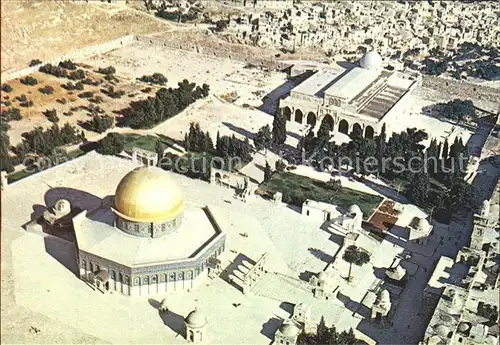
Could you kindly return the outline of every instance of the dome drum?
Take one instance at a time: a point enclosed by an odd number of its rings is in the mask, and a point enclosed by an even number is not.
[[[128,234],[140,237],[150,237],[155,238],[175,232],[182,224],[182,215],[180,215],[176,218],[163,222],[159,223],[139,222],[134,222],[121,217],[119,212],[115,210],[116,218],[115,224],[117,228]]]

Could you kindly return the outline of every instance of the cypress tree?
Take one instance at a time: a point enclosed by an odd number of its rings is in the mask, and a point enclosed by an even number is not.
[[[429,193],[430,186],[429,177],[428,173],[422,172],[418,172],[413,178],[408,188],[408,196],[415,204],[419,205],[423,205],[427,200]]]
[[[442,157],[444,161],[447,161],[448,159],[448,154],[449,146],[448,141],[449,140],[445,139],[442,150]]]
[[[286,118],[281,110],[278,109],[275,113],[274,116],[273,124],[272,129],[272,139],[273,143],[277,145],[281,145],[285,143],[287,134],[286,133]]]
[[[266,164],[264,170],[264,182],[266,182],[270,180],[272,173],[271,167],[267,161],[266,160]]]

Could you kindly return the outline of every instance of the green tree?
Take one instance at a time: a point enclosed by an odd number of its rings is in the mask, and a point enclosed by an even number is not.
[[[266,182],[270,180],[272,173],[271,167],[267,161],[266,160],[266,164],[264,170],[264,182]]]
[[[162,157],[163,159],[165,148],[166,150],[166,145],[159,139],[157,139],[155,145],[155,152],[156,152],[158,156],[158,160],[160,160]]]
[[[108,135],[102,139],[101,139],[99,147],[95,150],[99,153],[105,155],[116,155],[122,152],[124,147],[124,140],[123,136],[118,133],[108,133]]]
[[[347,279],[350,280],[351,276],[352,264],[354,264],[358,266],[362,266],[370,261],[370,257],[368,253],[366,251],[362,250],[354,245],[350,245],[352,246],[347,247],[344,253],[342,259],[349,263],[349,271]]]
[[[407,194],[411,201],[420,206],[424,205],[427,201],[429,195],[430,185],[429,177],[428,173],[422,171],[415,174],[408,187]]]
[[[326,117],[324,117],[321,123],[317,133],[317,149],[321,149],[325,147],[328,143],[330,138],[330,133],[331,129]]]
[[[349,345],[355,345],[357,342],[357,340],[355,336],[352,328],[350,328],[348,332],[344,331],[343,331],[339,334],[338,335],[336,344]]]
[[[319,323],[318,324],[316,330],[316,334],[317,342],[320,344],[327,344],[330,337],[329,330],[325,323],[324,317],[322,316]]]
[[[278,172],[283,172],[285,170],[286,166],[287,165],[283,162],[284,161],[280,159],[275,162],[275,170]]]
[[[281,145],[285,143],[287,135],[286,130],[286,123],[287,121],[285,116],[282,111],[278,109],[275,113],[274,116],[273,124],[272,129],[272,139],[273,143],[277,145]]]
[[[267,150],[271,146],[273,141],[272,138],[272,134],[269,125],[264,125],[266,126],[261,127],[258,132],[254,138],[254,144],[257,150],[259,151],[263,149]]]

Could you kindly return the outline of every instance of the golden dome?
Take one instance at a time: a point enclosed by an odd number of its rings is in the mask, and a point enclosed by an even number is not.
[[[141,167],[133,170],[123,177],[117,187],[114,200],[115,208],[115,212],[121,217],[127,220],[137,222],[164,222],[176,218],[183,212],[184,206],[184,199],[179,188],[170,177],[169,173],[160,168],[154,167]]]

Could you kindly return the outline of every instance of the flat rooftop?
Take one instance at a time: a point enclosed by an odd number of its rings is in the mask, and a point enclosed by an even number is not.
[[[358,67],[354,67],[346,73],[337,81],[329,88],[325,91],[325,95],[346,99],[348,102],[354,98],[364,90],[380,76],[381,72],[379,71],[369,70]]]
[[[311,96],[314,96],[322,98],[326,90],[332,86],[345,71],[344,69],[322,69],[291,90],[295,92]]]
[[[202,250],[208,242],[219,233],[213,226],[204,209],[199,207],[189,206],[185,209],[181,226],[174,232],[158,238],[138,237],[128,234],[113,226],[115,215],[110,208],[100,209],[88,214],[81,214],[74,221],[77,240],[79,249],[92,254],[129,266],[135,266],[148,264],[161,263],[194,257],[198,251]]]

